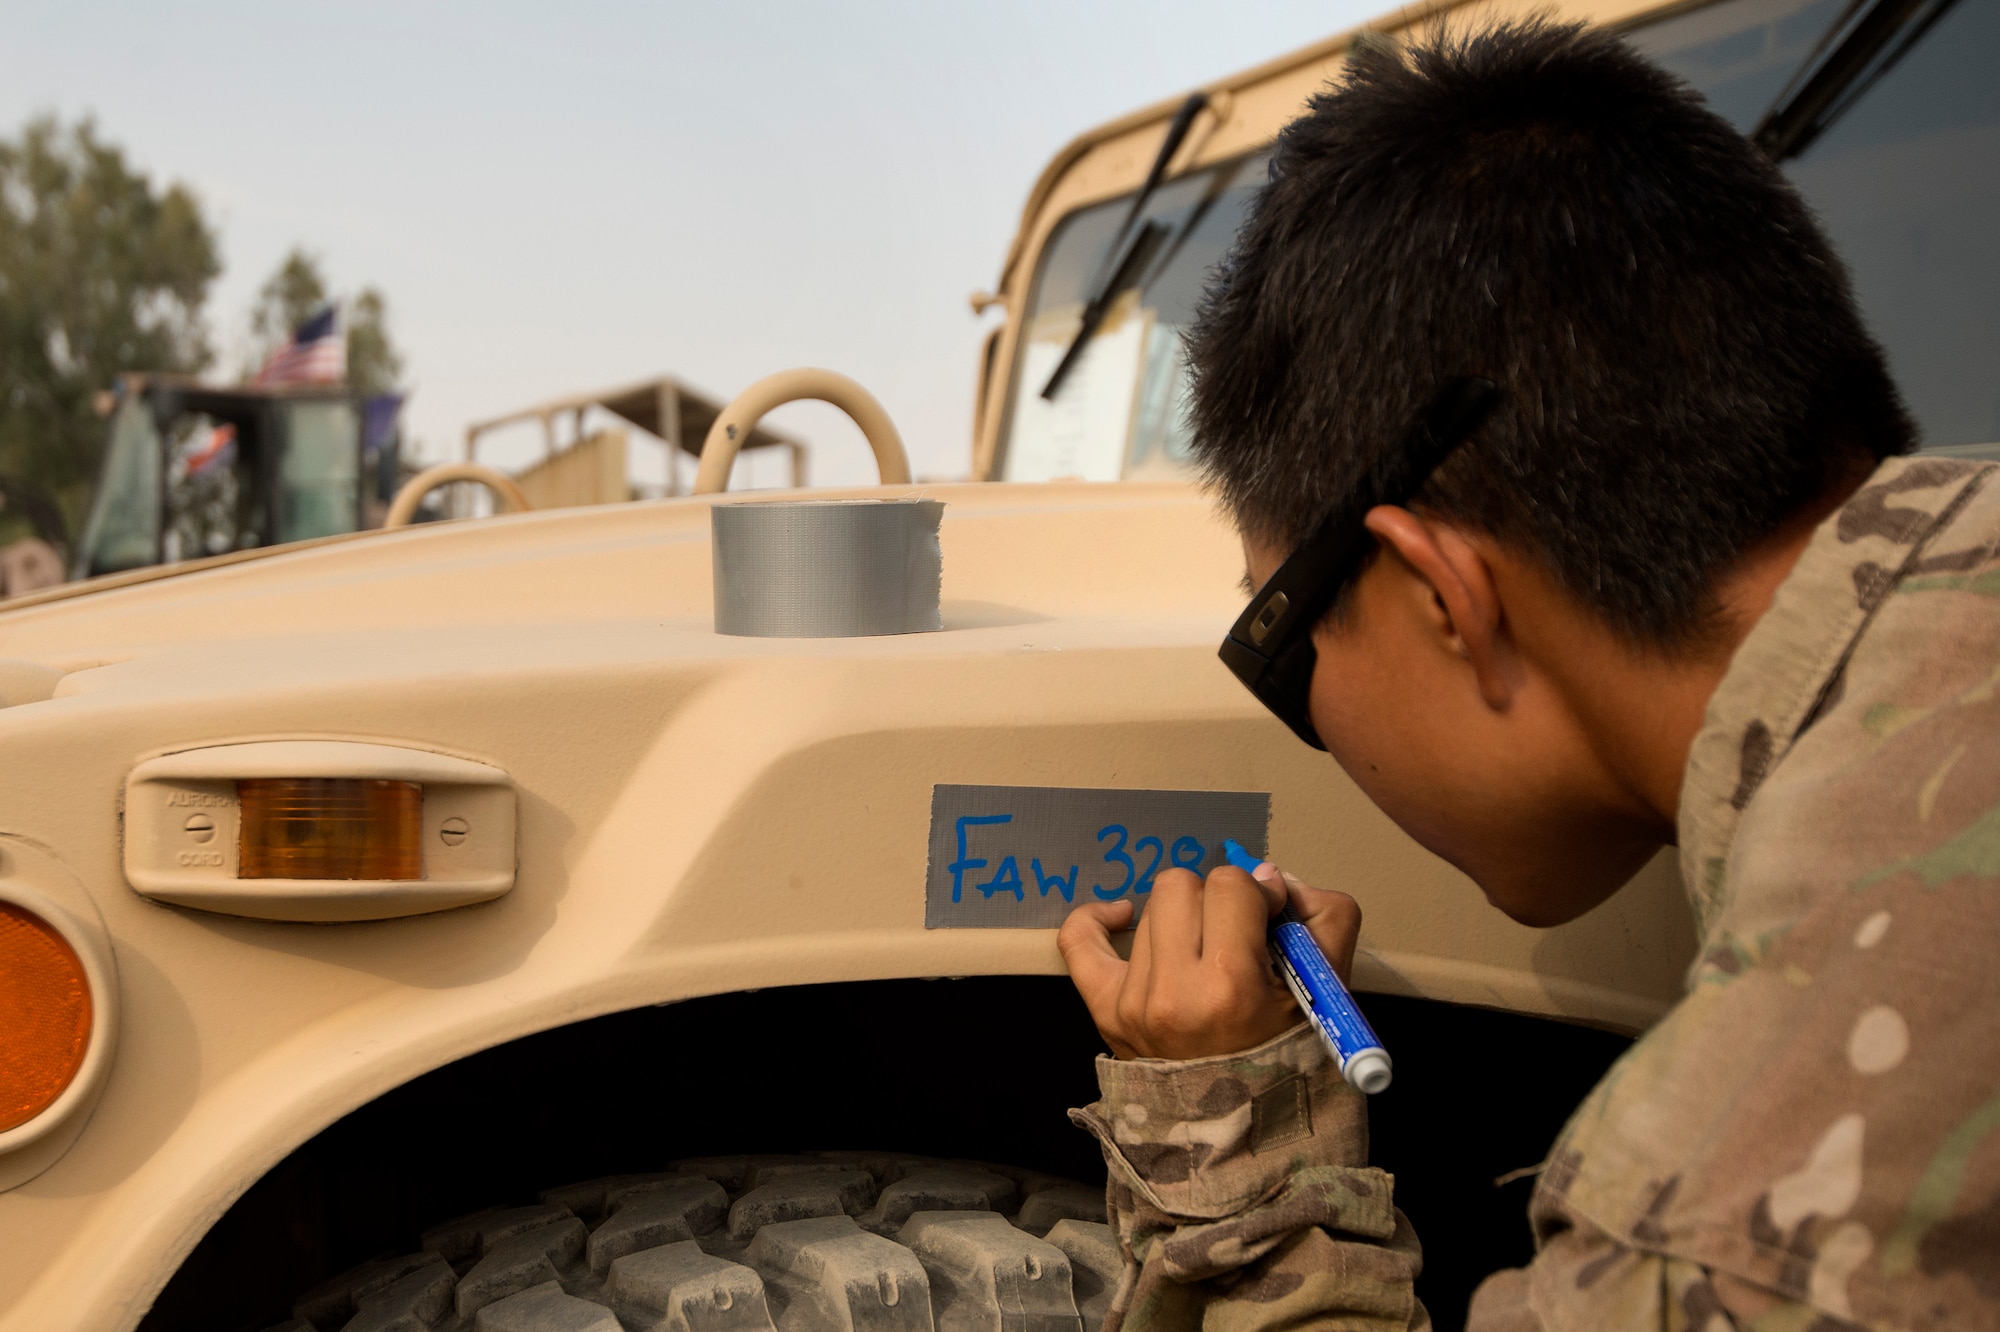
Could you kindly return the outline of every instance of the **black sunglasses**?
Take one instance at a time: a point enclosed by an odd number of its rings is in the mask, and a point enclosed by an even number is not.
[[[1405,506],[1448,456],[1478,428],[1498,397],[1496,384],[1480,377],[1453,380],[1433,399],[1403,449],[1386,454],[1346,500],[1325,517],[1258,590],[1221,645],[1219,656],[1238,679],[1303,741],[1322,752],[1326,748],[1312,722],[1308,705],[1317,656],[1311,632],[1371,549],[1374,537],[1364,527],[1365,516],[1374,506]]]

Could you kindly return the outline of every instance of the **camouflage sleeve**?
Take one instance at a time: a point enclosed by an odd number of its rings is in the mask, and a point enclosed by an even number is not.
[[[1684,1259],[1632,1248],[1593,1228],[1577,1226],[1545,1238],[1533,1263],[1528,1268],[1504,1270],[1487,1278],[1474,1294],[1465,1325],[1468,1332],[1734,1332],[1738,1329],[1784,1328],[1807,1332],[1861,1332],[1859,1325],[1825,1315],[1809,1305]]]
[[[1205,1329],[1211,1332],[1252,1332],[1308,1326],[1323,1329],[1429,1329],[1429,1320],[1412,1287],[1422,1259],[1415,1235],[1392,1201],[1393,1178],[1367,1165],[1366,1103],[1346,1085],[1311,1029],[1302,1024],[1269,1043],[1241,1054],[1194,1061],[1098,1060],[1101,1099],[1071,1117],[1099,1140],[1109,1170],[1108,1209],[1126,1264],[1103,1329]]]

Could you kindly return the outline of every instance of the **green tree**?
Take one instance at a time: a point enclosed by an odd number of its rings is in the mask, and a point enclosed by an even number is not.
[[[376,288],[364,288],[346,307],[348,380],[356,389],[372,394],[393,392],[400,384],[404,358],[389,337],[387,300]]]
[[[295,247],[260,288],[250,318],[252,357],[243,375],[248,379],[295,328],[335,300],[317,258]],[[341,303],[347,347],[348,384],[367,394],[394,392],[403,369],[403,359],[388,333],[388,301],[378,289],[369,287]]]
[[[330,299],[327,284],[316,258],[294,247],[260,288],[250,314],[251,359],[246,368],[245,378],[253,375],[266,358],[291,334],[292,330],[318,312]]]
[[[93,409],[94,398],[124,372],[196,372],[212,359],[201,311],[220,266],[215,239],[192,192],[177,182],[161,188],[128,162],[119,146],[105,142],[89,118],[67,127],[51,116],[31,120],[16,140],[0,139],[0,475],[43,489],[60,500],[73,532],[98,462],[104,427]]]

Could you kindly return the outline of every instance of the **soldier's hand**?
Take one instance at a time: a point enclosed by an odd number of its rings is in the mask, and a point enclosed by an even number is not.
[[[1129,962],[1119,956],[1110,934],[1128,927],[1135,909],[1130,901],[1085,904],[1068,915],[1057,942],[1075,983],[1104,1039],[1117,1058],[1194,1059],[1251,1049],[1301,1021],[1296,1004],[1270,962],[1267,943],[1269,923],[1289,901],[1345,982],[1349,973],[1360,922],[1360,907],[1347,894],[1316,890],[1266,864],[1256,878],[1230,865],[1215,869],[1205,882],[1186,869],[1160,873],[1133,939]]]

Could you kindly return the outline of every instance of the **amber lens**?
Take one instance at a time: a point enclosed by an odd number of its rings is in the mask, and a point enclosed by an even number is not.
[[[423,877],[420,847],[422,787],[416,783],[367,779],[241,779],[237,784],[241,816],[238,877],[249,879],[342,879],[409,880]]]
[[[67,941],[43,919],[14,904],[0,902],[0,1132],[15,1128],[45,1111],[67,1088],[81,1066],[88,1047],[92,1017],[91,995],[82,963]]]

